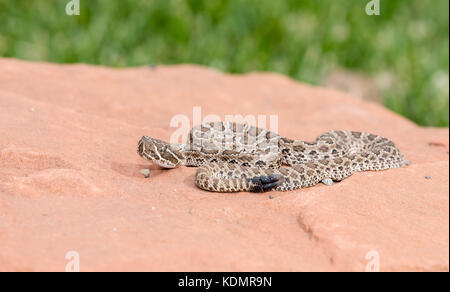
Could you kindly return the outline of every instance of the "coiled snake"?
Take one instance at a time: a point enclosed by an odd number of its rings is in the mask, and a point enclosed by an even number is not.
[[[237,192],[242,191],[261,192],[270,190],[285,191],[312,186],[320,182],[330,185],[334,181],[340,181],[356,172],[372,170],[382,170],[401,167],[408,165],[400,151],[393,142],[380,136],[368,133],[353,131],[331,131],[318,136],[314,142],[297,141],[282,137],[277,134],[264,129],[242,124],[230,122],[216,122],[203,124],[195,127],[189,132],[188,141],[184,144],[172,144],[146,136],[142,137],[138,144],[138,152],[140,156],[152,161],[165,168],[175,168],[181,165],[199,167],[195,176],[195,182],[198,187],[205,190],[219,192]]]

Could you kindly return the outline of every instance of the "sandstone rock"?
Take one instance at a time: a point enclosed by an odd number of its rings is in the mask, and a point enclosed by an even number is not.
[[[363,271],[379,262],[380,271],[449,271],[449,160],[448,129],[422,128],[377,104],[353,98],[345,94],[302,84],[276,74],[256,73],[241,75],[229,75],[197,66],[185,65],[114,69],[84,65],[59,65],[0,59],[0,239],[0,271],[64,271],[69,261],[66,256],[69,251],[79,252],[81,271],[226,271]],[[244,193],[230,194],[207,193],[194,186],[194,167],[163,170],[138,157],[135,146],[143,134],[167,140],[176,129],[170,127],[170,119],[179,114],[192,118],[193,106],[201,106],[203,116],[214,114],[224,119],[225,115],[247,114],[278,115],[279,134],[295,139],[312,140],[320,133],[333,129],[349,129],[373,132],[392,139],[411,162],[410,167],[379,172],[358,173],[332,186],[321,185],[291,192],[263,194]],[[151,168],[151,175],[147,180],[139,170]]]

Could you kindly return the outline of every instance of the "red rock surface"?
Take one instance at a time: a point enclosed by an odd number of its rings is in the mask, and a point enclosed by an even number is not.
[[[188,65],[134,68],[122,70],[83,65],[56,65],[0,58],[0,271],[64,271],[68,261],[65,257],[68,251],[79,251],[81,271],[226,271],[364,271],[370,260],[365,257],[372,250],[378,252],[381,271],[449,271],[449,129],[422,128],[377,104],[363,101],[338,92],[300,84],[280,75],[256,73],[244,75],[227,75],[209,69]],[[408,168],[360,173],[330,187],[322,185],[290,192],[220,194],[201,191],[194,184],[194,167],[163,170],[151,165],[151,177],[146,180],[139,171],[151,164],[136,155],[136,143],[143,134],[167,140],[174,131],[168,124],[174,115],[184,114],[192,118],[192,106],[202,106],[203,115],[216,114],[222,118],[229,114],[278,114],[280,134],[294,139],[311,140],[321,133],[333,129],[348,129],[369,131],[392,139],[412,163]]]

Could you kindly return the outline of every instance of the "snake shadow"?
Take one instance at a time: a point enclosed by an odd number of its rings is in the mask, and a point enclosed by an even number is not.
[[[150,169],[150,176],[151,178],[156,177],[166,172],[166,171],[170,171],[170,169],[166,169],[152,163],[146,164],[121,163],[116,162],[112,162],[110,168],[115,172],[120,174],[121,175],[134,178],[144,178],[144,176],[140,171],[143,169]]]
[[[196,186],[195,181],[195,174],[190,174],[192,175],[189,175],[183,179],[183,184],[186,185],[186,189],[189,189],[191,191],[196,191],[201,190]]]

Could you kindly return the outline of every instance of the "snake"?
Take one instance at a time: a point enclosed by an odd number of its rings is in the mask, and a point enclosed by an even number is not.
[[[313,186],[321,182],[328,185],[341,181],[357,172],[368,171],[379,171],[406,166],[410,164],[391,140],[378,135],[359,131],[341,130],[329,131],[318,136],[315,140],[310,142],[290,139],[271,131],[244,123],[222,121],[199,124],[188,132],[186,144],[170,143],[144,135],[139,141],[137,151],[140,156],[164,168],[176,168],[180,166],[198,167],[195,176],[195,185],[201,189],[214,192],[249,192],[286,191]]]

